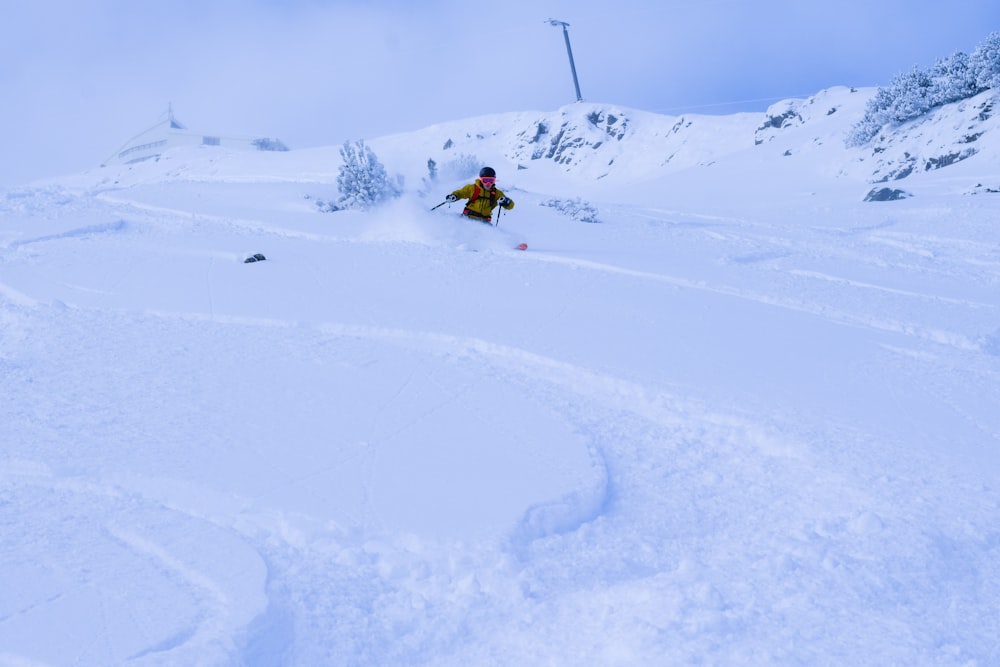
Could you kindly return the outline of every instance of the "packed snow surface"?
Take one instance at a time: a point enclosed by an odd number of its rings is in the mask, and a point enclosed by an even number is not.
[[[555,156],[533,158],[532,137],[555,149],[559,114],[542,131],[520,115],[465,121],[370,143],[391,172],[405,175],[405,195],[372,211],[322,212],[317,201],[336,199],[337,147],[267,155],[188,148],[130,167],[104,168],[0,194],[0,665],[988,665],[1000,664],[1000,199],[996,142],[966,161],[901,181],[913,198],[864,204],[871,164],[841,140],[864,103],[846,91],[830,91],[814,121],[754,143],[760,117],[680,120],[609,108],[590,123],[609,135]],[[447,171],[446,140],[459,152],[493,165],[516,206],[492,228],[462,220],[458,204],[429,211],[468,176]],[[677,161],[658,160],[630,132],[679,137],[685,125],[706,130],[702,142],[677,139]],[[574,201],[597,212],[595,223],[573,217]],[[432,156],[442,169],[431,181],[424,164]]]

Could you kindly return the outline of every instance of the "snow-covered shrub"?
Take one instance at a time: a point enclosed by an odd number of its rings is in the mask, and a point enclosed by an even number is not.
[[[976,72],[972,65],[971,57],[961,52],[956,52],[949,58],[938,61],[932,70],[932,77],[935,83],[933,94],[935,106],[945,104],[974,96],[980,92],[993,86],[979,86],[976,81]],[[995,70],[1000,73],[1000,67]]]
[[[888,87],[880,87],[868,103],[864,115],[849,132],[846,142],[848,146],[862,146],[872,140],[885,125],[902,123],[920,116],[936,107],[969,98],[986,90],[1000,87],[1000,33],[993,33],[970,55],[959,52],[937,62],[932,68],[925,70],[916,67],[895,77]]]
[[[337,180],[337,184],[341,195],[335,205],[327,205],[328,210],[355,209],[366,209],[400,195],[402,191],[402,179],[398,175],[395,180],[390,180],[385,168],[371,149],[360,140],[354,143],[345,142],[340,151],[342,162]]]
[[[886,124],[899,124],[919,117],[936,107],[963,99],[982,91],[968,88],[967,57],[963,54],[957,54],[950,59],[939,61],[931,71],[916,68],[896,76],[888,88],[879,88],[873,98],[869,101],[863,118],[852,128],[847,140],[848,146],[860,146],[870,142]]]
[[[541,205],[555,208],[562,213],[574,219],[590,223],[597,223],[601,221],[597,218],[598,212],[597,208],[578,197],[577,198],[568,200],[552,199],[541,202]]]
[[[872,98],[867,103],[865,114],[852,128],[849,132],[846,141],[847,146],[861,146],[867,143],[877,135],[883,126],[889,122],[889,114],[894,100],[892,92],[888,89],[879,87]]]
[[[992,89],[1000,86],[1000,33],[993,32],[969,57],[969,67],[975,86],[981,89]]]

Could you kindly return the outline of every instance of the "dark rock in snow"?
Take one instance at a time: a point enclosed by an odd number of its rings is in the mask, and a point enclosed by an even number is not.
[[[872,189],[866,196],[864,202],[870,202],[893,201],[908,198],[912,196],[911,194],[899,189],[883,188]]]

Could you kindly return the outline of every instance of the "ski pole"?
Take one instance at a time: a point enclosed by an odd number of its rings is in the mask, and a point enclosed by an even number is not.
[[[435,206],[430,209],[432,211],[447,203],[452,203],[448,200],[446,200]]]
[[[498,207],[496,227],[498,227],[499,226],[500,218],[503,208],[501,205],[500,207]]]

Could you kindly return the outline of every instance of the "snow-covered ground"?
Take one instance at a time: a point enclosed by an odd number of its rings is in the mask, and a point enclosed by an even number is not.
[[[601,106],[460,121],[370,143],[391,172],[406,176],[405,196],[375,211],[322,213],[316,201],[336,198],[337,147],[266,154],[187,148],[130,168],[104,168],[0,194],[0,665],[1000,665],[1000,194],[1000,132],[982,136],[975,157],[895,183],[915,196],[898,202],[864,203],[877,157],[843,147],[842,136],[863,109],[864,94],[837,89],[794,104],[798,126],[761,131],[760,116],[676,119]],[[465,155],[493,165],[516,206],[493,229],[460,220],[457,205],[428,210],[467,178],[450,171]],[[598,211],[595,225],[572,218],[575,201]],[[433,156],[441,175],[431,183],[424,163]],[[553,139],[562,121],[576,143]]]

